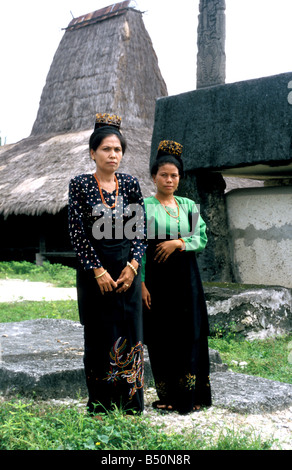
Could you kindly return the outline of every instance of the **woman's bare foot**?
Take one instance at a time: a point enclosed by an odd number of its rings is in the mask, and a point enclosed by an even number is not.
[[[174,408],[170,405],[166,405],[162,404],[161,405],[157,405],[157,409],[162,409],[171,410]]]
[[[159,400],[154,402],[153,401],[152,405],[155,409],[171,411],[173,410],[173,406],[172,405],[168,405],[164,403]]]

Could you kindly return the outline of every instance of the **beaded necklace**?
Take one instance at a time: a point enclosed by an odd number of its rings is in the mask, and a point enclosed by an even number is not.
[[[165,205],[159,200],[157,196],[155,196],[156,198],[162,206],[168,215],[173,218],[178,219],[179,219],[180,211],[180,210],[179,206],[176,200],[174,198],[174,201],[178,210],[177,215],[173,215],[167,210]],[[179,220],[177,220],[177,223],[179,223]]]
[[[116,183],[116,187],[115,191],[116,191],[115,201],[113,205],[112,206],[108,206],[108,205],[105,201],[100,184],[98,179],[96,173],[94,173],[94,176],[97,182],[99,190],[101,197],[101,199],[104,205],[109,208],[112,209],[116,206],[119,190],[118,181],[116,175],[114,175],[115,183]]]

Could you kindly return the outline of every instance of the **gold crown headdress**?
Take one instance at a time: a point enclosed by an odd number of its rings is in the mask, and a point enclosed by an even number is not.
[[[174,155],[177,157],[181,157],[183,147],[181,144],[174,141],[166,140],[164,140],[160,142],[158,148],[158,155],[160,150],[168,154]]]
[[[107,113],[97,113],[96,115],[95,126],[94,130],[101,127],[106,126],[112,126],[118,129],[119,130],[120,129],[121,121],[121,117],[120,117],[116,115],[111,115]]]

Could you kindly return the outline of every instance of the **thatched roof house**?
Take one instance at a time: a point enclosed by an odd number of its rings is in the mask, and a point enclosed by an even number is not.
[[[68,182],[76,174],[95,171],[89,156],[88,140],[92,130],[96,112],[116,113],[122,116],[122,130],[128,142],[128,148],[119,170],[138,176],[145,197],[151,193],[152,188],[148,170],[152,131],[156,99],[167,94],[166,86],[159,69],[156,55],[142,19],[142,13],[131,6],[131,1],[125,1],[72,20],[67,27],[53,59],[41,97],[38,113],[30,136],[15,144],[0,147],[0,227],[5,234],[0,254],[0,259],[8,258],[7,252],[15,253],[15,247],[19,247],[19,257],[23,245],[30,253],[38,251],[40,239],[43,251],[45,247],[52,251],[68,250],[68,239],[57,243],[57,235],[50,243],[50,234],[66,230]]]

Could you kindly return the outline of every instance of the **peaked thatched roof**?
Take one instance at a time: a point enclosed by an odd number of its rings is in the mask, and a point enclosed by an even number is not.
[[[132,1],[130,0],[125,1],[108,6],[101,9],[81,16],[76,18],[73,18],[66,29],[66,30],[70,30],[77,29],[87,26],[91,24],[99,22],[114,16],[118,16],[124,13],[127,9],[131,7]]]
[[[132,8],[124,8],[129,2],[123,2],[72,21],[79,27],[72,28],[71,22],[62,39],[53,59],[41,97],[40,105],[35,123],[32,130],[32,135],[87,129],[93,127],[93,118],[96,112],[100,111],[119,114],[123,117],[123,124],[138,127],[147,127],[152,128],[156,98],[167,95],[166,86],[159,69],[156,55],[150,38],[145,28],[142,17],[142,13]],[[105,15],[103,11],[115,9],[116,16]],[[88,16],[103,19],[92,22],[84,21]]]
[[[128,143],[128,148],[119,170],[138,177],[145,196],[151,194],[153,189],[149,175],[149,159],[156,98],[167,95],[167,90],[159,69],[156,55],[142,19],[142,13],[130,7],[130,1],[117,4],[73,20],[69,24],[53,59],[41,97],[38,113],[30,136],[15,144],[0,147],[0,215],[17,214],[38,215],[45,212],[55,214],[67,205],[68,181],[77,174],[95,171],[89,156],[88,140],[92,131],[96,112],[107,112],[122,115],[122,128]]]

